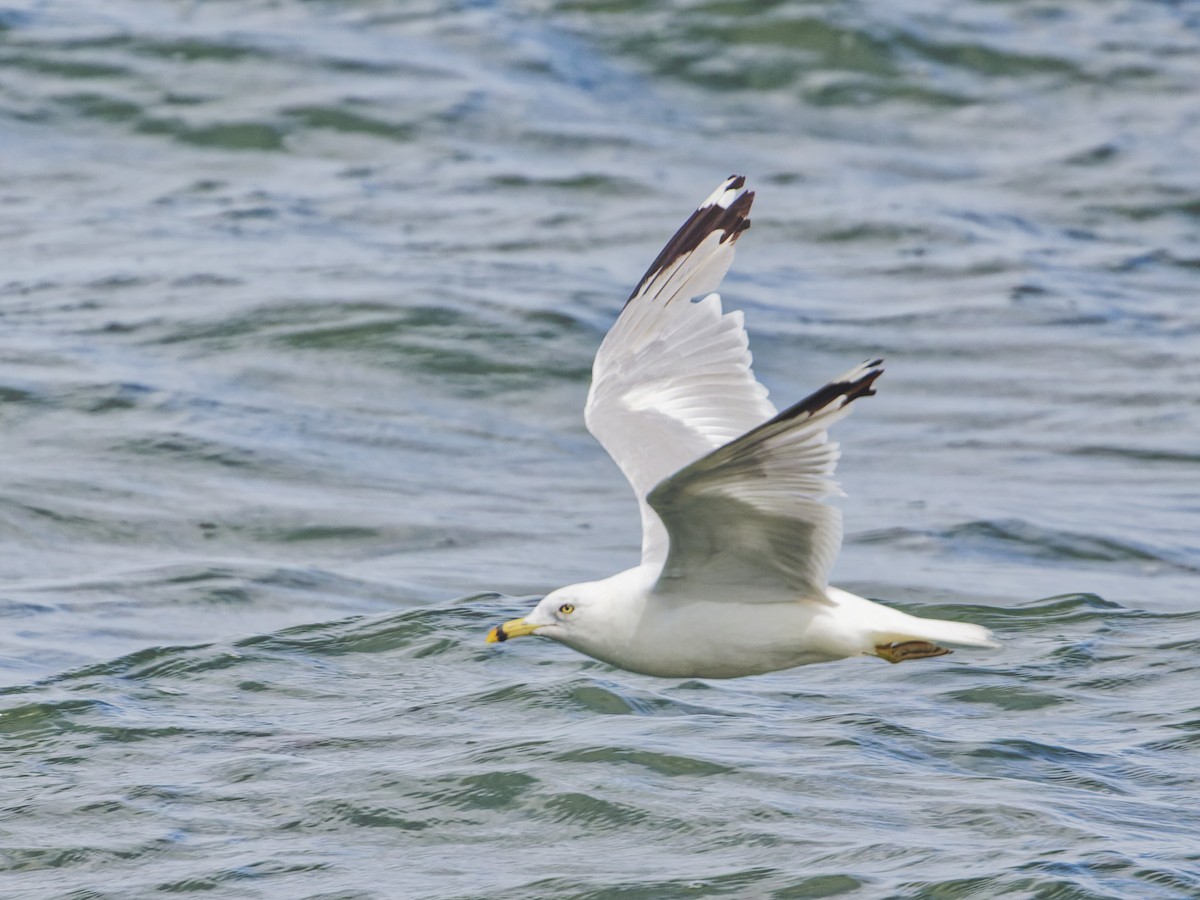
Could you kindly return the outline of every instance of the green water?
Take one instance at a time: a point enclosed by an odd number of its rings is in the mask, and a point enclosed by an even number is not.
[[[993,898],[1170,900],[1200,897],[1200,540],[1200,114],[1200,17],[1189,3],[466,3],[76,2],[11,5],[0,14],[0,705],[0,897],[85,899],[189,894],[237,898]],[[756,370],[782,406],[869,356],[888,360],[878,393],[838,426],[847,538],[834,583],[922,614],[976,621],[995,629],[1004,647],[900,666],[864,659],[727,682],[656,680],[610,669],[543,640],[488,647],[485,631],[551,588],[630,566],[639,546],[637,514],[624,482],[581,423],[592,355],[631,286],[687,212],[730,172],[746,172],[759,198],[723,296],[746,313]]]

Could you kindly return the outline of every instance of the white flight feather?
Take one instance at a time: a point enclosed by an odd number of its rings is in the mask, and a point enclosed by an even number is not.
[[[730,441],[773,416],[776,411],[767,398],[767,390],[754,378],[741,311],[723,314],[719,296],[712,292],[733,262],[734,242],[717,230],[704,237],[696,248],[658,273],[650,273],[638,292],[632,297],[597,351],[585,414],[585,423],[630,481],[638,500],[643,524],[642,563],[661,564],[668,550],[667,533],[645,498],[659,482],[710,451]],[[700,212],[714,205],[727,209],[742,191],[727,189],[728,180],[700,208]]]

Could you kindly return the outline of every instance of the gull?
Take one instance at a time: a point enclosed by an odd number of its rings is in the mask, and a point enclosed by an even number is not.
[[[608,578],[559,588],[546,595],[528,615],[494,627],[486,637],[492,643],[528,635],[545,636],[613,666],[655,677],[731,678],[867,654],[895,663],[950,653],[941,643],[994,648],[990,632],[979,625],[917,617],[828,585],[828,576],[842,541],[842,514],[826,500],[842,493],[832,477],[840,449],[826,434],[858,398],[873,395],[883,360],[866,361],[780,412],[753,373],[742,311],[724,312],[716,289],[730,266],[754,197],[742,176],[730,176],[705,200],[669,241],[636,286],[596,354],[585,412],[585,424],[627,477],[638,499],[642,525],[641,564]]]

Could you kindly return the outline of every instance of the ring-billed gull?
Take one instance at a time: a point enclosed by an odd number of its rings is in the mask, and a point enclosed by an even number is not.
[[[754,375],[741,311],[723,312],[716,289],[731,263],[754,196],[741,176],[730,176],[684,223],[641,279],[597,352],[585,413],[585,423],[627,477],[637,495],[643,528],[641,564],[606,579],[563,587],[547,594],[530,614],[491,629],[486,640],[494,643],[529,634],[549,637],[590,656],[628,670],[663,677],[737,677],[860,655],[872,655],[894,662],[948,654],[942,643],[982,647],[996,646],[987,630],[979,625],[916,617],[828,585],[828,575],[842,541],[841,514],[825,500],[841,492],[832,477],[839,452],[826,429],[847,414],[854,399],[871,395],[883,361],[865,362],[779,413]]]

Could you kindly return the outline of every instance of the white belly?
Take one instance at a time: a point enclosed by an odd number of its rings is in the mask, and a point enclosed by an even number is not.
[[[606,660],[624,668],[656,676],[723,678],[762,673],[862,654],[862,638],[845,632],[828,612],[835,607],[799,600],[770,603],[734,603],[718,601],[674,602],[667,604],[650,603],[636,630],[624,647],[611,649],[621,658]]]

